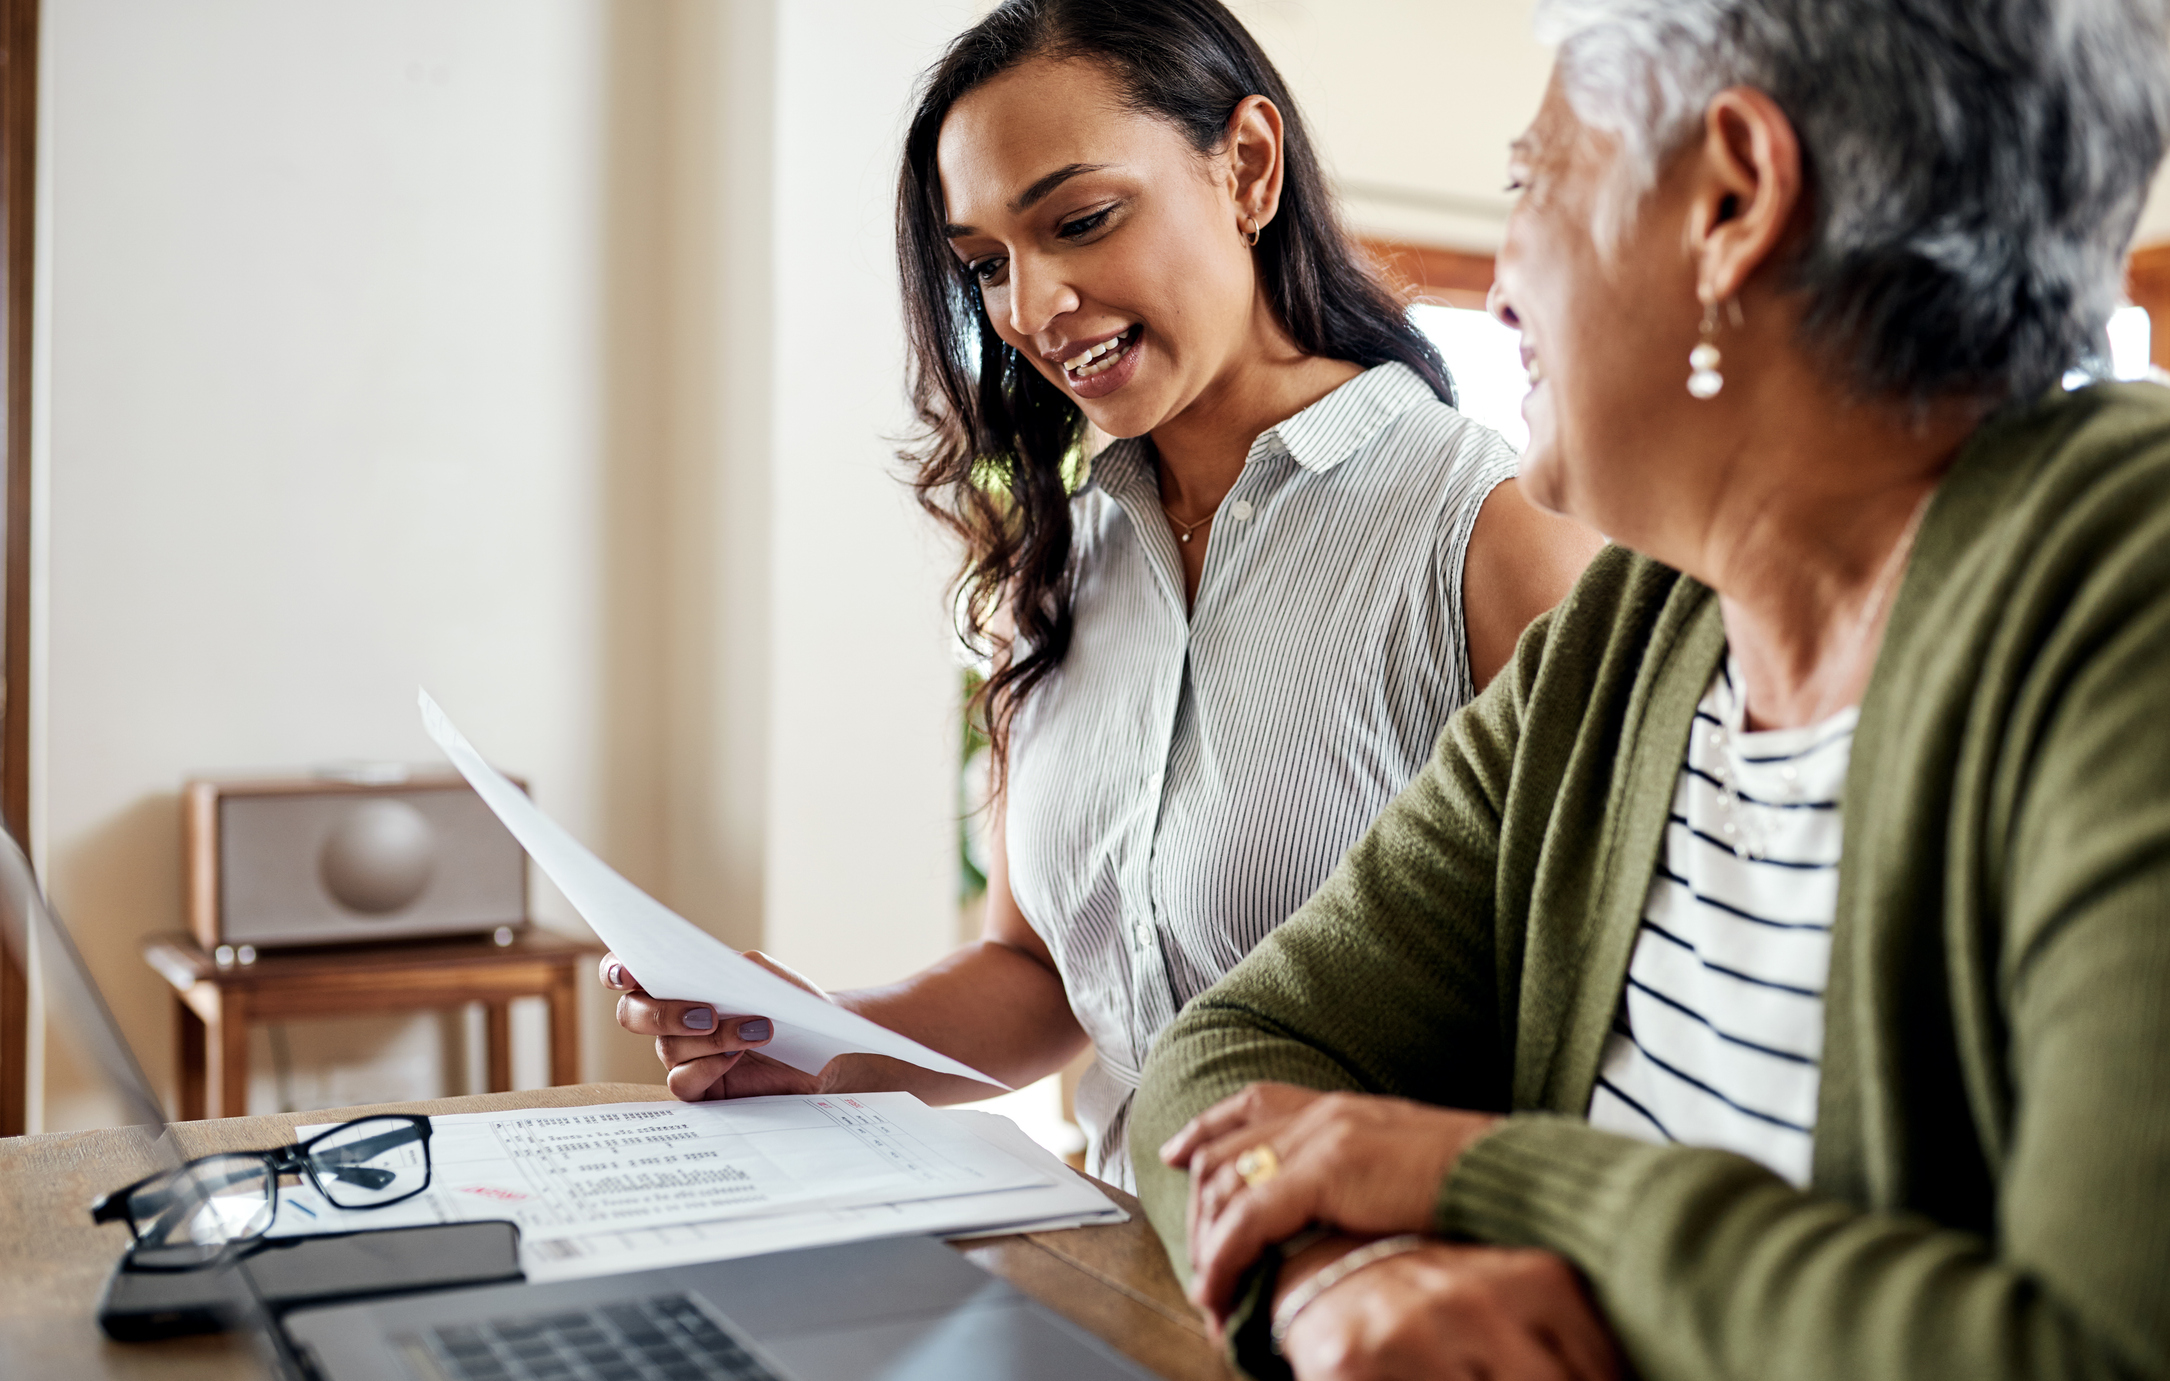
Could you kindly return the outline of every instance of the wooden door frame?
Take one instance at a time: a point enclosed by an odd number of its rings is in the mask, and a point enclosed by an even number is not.
[[[4,394],[0,394],[0,489],[4,489],[4,514],[0,514],[0,824],[28,853],[30,846],[30,746],[31,422],[34,319],[35,176],[40,0],[0,0],[0,238],[0,315],[0,376],[4,376]],[[0,1137],[27,1132],[31,1034],[27,976],[13,957],[0,952]]]

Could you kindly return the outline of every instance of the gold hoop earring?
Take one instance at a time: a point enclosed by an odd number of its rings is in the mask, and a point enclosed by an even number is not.
[[[1259,244],[1261,228],[1256,218],[1249,218],[1247,222],[1248,228],[1244,238],[1247,247],[1254,248]]]

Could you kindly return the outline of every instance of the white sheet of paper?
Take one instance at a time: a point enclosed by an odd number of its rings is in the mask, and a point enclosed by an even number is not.
[[[1123,1223],[1129,1215],[1081,1176],[1036,1145],[1014,1123],[995,1114],[928,1109],[934,1117],[953,1122],[1041,1171],[1045,1178],[1033,1187],[883,1204],[824,1207],[763,1217],[561,1235],[523,1247],[523,1265],[531,1281],[545,1282],[744,1257],[774,1251],[908,1234],[971,1237]]]
[[[935,1072],[962,1076],[1002,1088],[1008,1086],[952,1058],[824,1000],[770,973],[659,903],[610,868],[485,761],[425,691],[417,691],[422,717],[429,735],[512,834],[647,992],[662,999],[710,1003],[721,1016],[766,1016],[774,1022],[775,1035],[761,1053],[807,1073],[817,1073],[838,1054],[867,1053],[896,1058]]]
[[[408,1203],[345,1213],[312,1197],[284,1198],[276,1232],[294,1231],[319,1212],[334,1214],[348,1227],[427,1222],[504,1217],[519,1223],[526,1238],[755,1217],[812,1209],[938,1198],[1036,1186],[1045,1175],[926,1108],[908,1093],[769,1097],[700,1104],[648,1103],[433,1117],[430,1187]]]
[[[1042,1171],[1053,1183],[1051,1189],[997,1192],[974,1197],[973,1203],[990,1210],[998,1203],[1013,1204],[1018,1211],[1031,1216],[1009,1221],[992,1216],[971,1230],[944,1235],[956,1237],[1063,1230],[1076,1227],[1118,1224],[1129,1221],[1130,1214],[1100,1192],[1091,1182],[1037,1142],[1009,1117],[979,1109],[937,1109],[938,1115],[963,1124],[979,1136]]]
[[[340,1211],[303,1182],[281,1189],[272,1236],[494,1219],[520,1224],[523,1266],[532,1281],[569,1279],[906,1233],[971,1235],[1125,1221],[1123,1211],[1005,1120],[990,1114],[931,1110],[907,1093],[839,1097],[793,1096],[698,1104],[645,1103],[434,1116],[431,1187],[415,1199],[371,1211]]]

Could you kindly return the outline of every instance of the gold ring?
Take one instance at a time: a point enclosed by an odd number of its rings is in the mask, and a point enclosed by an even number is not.
[[[1262,1143],[1243,1151],[1235,1161],[1235,1168],[1248,1187],[1256,1187],[1274,1178],[1280,1171],[1280,1163],[1276,1152],[1270,1144]]]

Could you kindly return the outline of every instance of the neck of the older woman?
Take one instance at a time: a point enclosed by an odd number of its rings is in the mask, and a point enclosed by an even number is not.
[[[1981,418],[1973,405],[1937,405],[1926,409],[1869,407],[1826,389],[1810,388],[1765,412],[1720,490],[1695,572],[1720,592],[1728,640],[1745,683],[1750,728],[1792,727],[1814,723],[1861,701],[1924,507]]]

